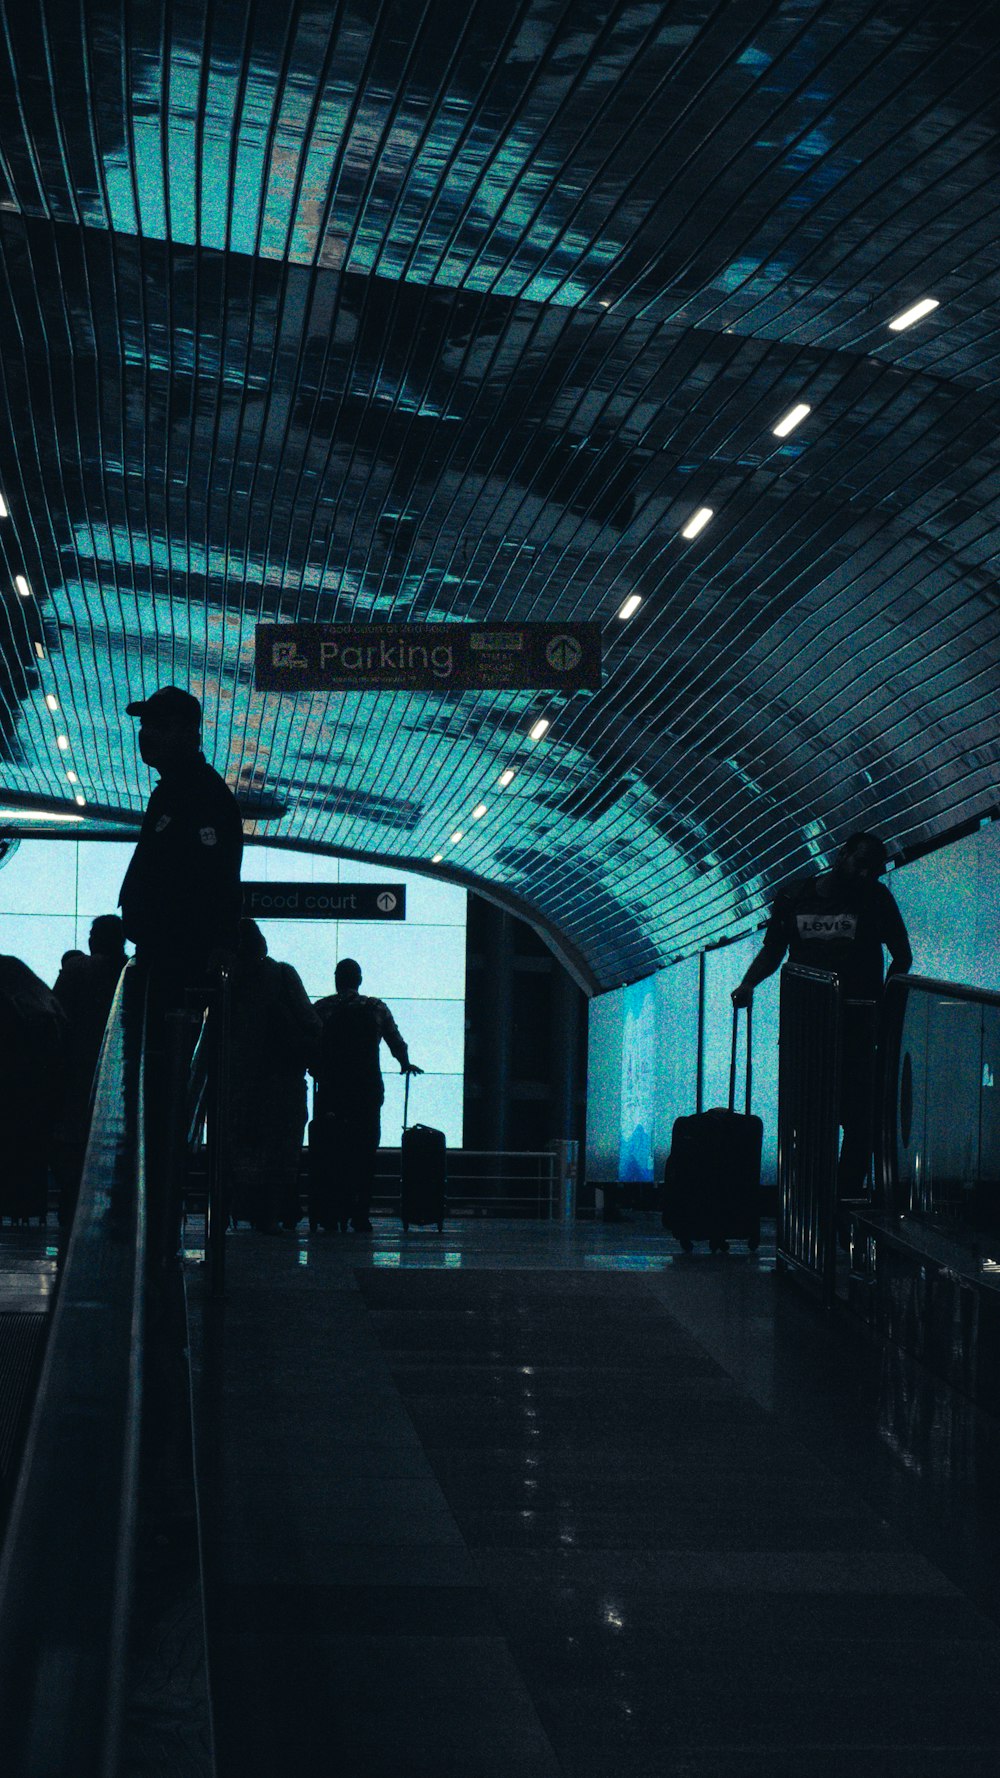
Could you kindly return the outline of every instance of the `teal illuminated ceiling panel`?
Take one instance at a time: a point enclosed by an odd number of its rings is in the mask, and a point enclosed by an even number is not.
[[[148,789],[124,703],[166,680],[192,685],[206,703],[206,749],[243,797],[252,836],[445,870],[507,898],[552,929],[592,984],[611,985],[757,922],[776,884],[866,824],[909,846],[982,814],[996,803],[1000,456],[997,404],[997,31],[989,8],[744,5],[332,5],[0,0],[0,774],[6,807],[71,807],[86,829],[137,816]],[[315,618],[352,621],[593,620],[605,626],[606,682],[597,694],[277,695],[252,687],[254,624]],[[924,295],[939,305],[909,329],[888,323]],[[772,429],[798,403],[810,411],[782,437]]]

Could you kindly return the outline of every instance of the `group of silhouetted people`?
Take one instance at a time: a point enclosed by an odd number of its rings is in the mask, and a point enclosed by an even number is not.
[[[0,1192],[0,1213],[16,1221],[46,1216],[50,1169],[59,1190],[59,1216],[62,1223],[70,1222],[78,1189],[88,1131],[91,1087],[112,1001],[125,960],[123,923],[117,915],[99,916],[91,925],[88,952],[67,951],[52,990],[22,960],[9,956],[0,957],[0,1109],[4,1139],[4,1162]]]
[[[361,969],[353,959],[340,960],[333,993],[312,1006],[294,967],[271,958],[259,926],[241,915],[242,824],[236,798],[200,751],[201,705],[191,694],[171,685],[126,708],[140,720],[138,745],[142,760],[159,774],[120,893],[121,916],[103,915],[90,928],[89,953],[69,952],[52,991],[17,958],[0,957],[0,1105],[8,1159],[0,1206],[7,1217],[43,1214],[50,1163],[59,1184],[62,1220],[70,1216],[83,1164],[92,1083],[105,1025],[130,940],[147,985],[147,1185],[152,1203],[171,1204],[163,1226],[179,1230],[180,1203],[175,1169],[177,1108],[167,1082],[191,1057],[214,973],[227,963],[232,981],[231,1137],[232,1211],[264,1233],[295,1226],[300,1216],[299,1171],[307,1113],[307,1071],[315,1076],[310,1215],[315,1226],[368,1232],[384,1092],[379,1057],[383,1040],[404,1073],[418,1073],[385,1002],[361,994]],[[840,1194],[860,1191],[871,1159],[876,1016],[883,985],[883,946],[894,972],[908,971],[913,958],[899,908],[880,879],[886,869],[886,849],[877,835],[850,835],[831,869],[798,882],[775,898],[762,949],[733,994],[734,1005],[748,1006],[755,986],[778,968],[783,957],[838,973],[843,992]]]
[[[385,1002],[360,994],[361,968],[352,958],[336,966],[336,992],[312,1006],[294,967],[271,958],[257,923],[242,917],[242,823],[236,798],[200,751],[201,705],[192,694],[170,685],[127,707],[140,721],[137,749],[158,776],[120,892],[121,915],[100,916],[92,925],[88,953],[68,952],[52,991],[17,958],[0,958],[0,1102],[7,1152],[0,1210],[16,1220],[45,1214],[50,1166],[59,1188],[61,1221],[71,1218],[83,1166],[93,1080],[107,1018],[130,941],[146,985],[146,1168],[151,1226],[165,1230],[158,1262],[176,1252],[181,1215],[176,1167],[178,1106],[170,1085],[190,1062],[213,980],[224,963],[232,980],[229,1124],[233,1213],[265,1233],[296,1225],[300,1215],[299,1172],[307,1110],[307,1070],[316,1078],[313,1154],[316,1223],[367,1232],[384,1095],[378,1052],[383,1039],[405,1072],[417,1072]]]

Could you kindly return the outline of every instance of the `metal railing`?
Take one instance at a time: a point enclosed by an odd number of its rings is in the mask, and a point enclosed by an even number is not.
[[[916,975],[890,978],[886,988],[882,1033],[882,1092],[877,1153],[880,1194],[886,1211],[930,1221],[940,1228],[1000,1237],[1000,993]]]
[[[144,1052],[145,980],[134,965],[126,968],[116,994],[97,1071],[93,1113],[79,1196],[0,1566],[0,1735],[4,1778],[46,1778],[65,1772],[81,1778],[110,1778],[116,1769],[121,1730],[138,1493],[141,1377],[144,1345],[146,1194],[144,1166]]]
[[[841,1061],[841,992],[837,975],[788,963],[782,970],[779,1030],[778,1187],[777,1265],[814,1289],[826,1304],[832,1301],[835,1283],[837,1187]]]
[[[561,1212],[557,1158],[553,1151],[484,1151],[460,1149],[447,1151],[446,1206],[449,1214],[549,1218],[557,1218]],[[400,1150],[382,1147],[379,1152],[374,1194],[381,1205],[394,1209],[399,1200]]]

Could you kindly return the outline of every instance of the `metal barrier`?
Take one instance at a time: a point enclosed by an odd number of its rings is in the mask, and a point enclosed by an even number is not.
[[[877,1150],[879,1186],[886,1211],[919,1218],[943,1229],[1000,1236],[1000,993],[915,975],[891,977],[886,988],[882,1034],[882,1102]]]
[[[116,1769],[121,1730],[138,1492],[141,1373],[144,1347],[146,1204],[144,1161],[144,977],[130,964],[119,985],[102,1049],[81,1186],[0,1567],[0,1733],[4,1778],[42,1778],[67,1771],[81,1778],[108,1778]]]
[[[448,1151],[446,1199],[448,1214],[548,1218],[557,1218],[561,1211],[558,1158],[554,1151],[478,1151],[463,1149]],[[392,1210],[399,1204],[399,1149],[383,1148],[379,1152],[374,1191],[379,1204]]]
[[[835,975],[789,963],[781,971],[779,1042],[778,1191],[777,1265],[814,1289],[825,1304],[833,1300],[836,1256],[837,1169],[839,1141],[841,1000],[839,980]]]

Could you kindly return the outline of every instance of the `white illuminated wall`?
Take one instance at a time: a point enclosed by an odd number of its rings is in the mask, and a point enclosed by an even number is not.
[[[411,1083],[409,1120],[444,1129],[450,1147],[462,1146],[465,1022],[466,891],[430,878],[253,844],[244,851],[243,876],[248,879],[323,882],[391,882],[407,886],[407,916],[405,922],[261,921],[271,956],[294,965],[312,999],[334,992],[334,971],[339,958],[353,956],[363,968],[363,991],[387,1000],[415,1063],[427,1071]],[[20,957],[51,987],[66,949],[86,949],[90,923],[97,914],[117,912],[118,891],[134,846],[129,842],[26,840],[0,871],[0,952]],[[383,1112],[383,1143],[397,1144],[402,1124],[403,1084],[397,1065],[383,1045],[386,1100]]]

